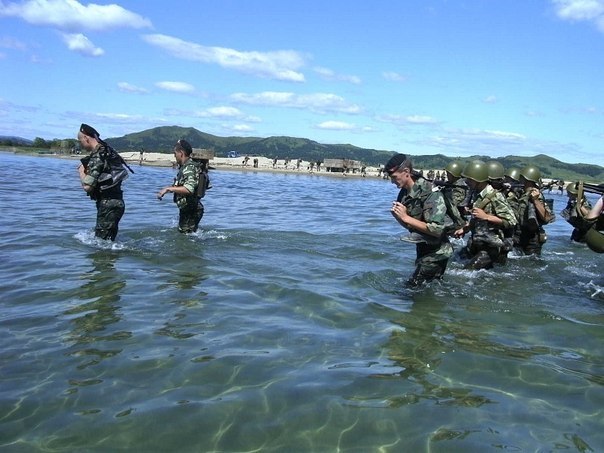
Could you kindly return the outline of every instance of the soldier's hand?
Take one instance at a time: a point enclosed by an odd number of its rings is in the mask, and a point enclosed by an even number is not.
[[[168,188],[164,188],[159,192],[158,192],[157,196],[158,200],[162,200],[163,196],[168,192]]]
[[[453,236],[456,238],[461,238],[465,235],[465,231],[463,227],[459,229],[458,229],[453,232]]]
[[[473,208],[471,212],[474,217],[480,220],[487,220],[485,219],[489,216],[485,213],[485,211],[479,208]]]

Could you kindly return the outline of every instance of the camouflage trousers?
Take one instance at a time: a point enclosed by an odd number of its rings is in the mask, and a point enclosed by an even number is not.
[[[196,232],[199,224],[203,216],[204,212],[204,207],[202,203],[198,202],[194,204],[191,203],[184,206],[179,210],[179,231],[183,233],[189,233]]]
[[[494,264],[498,264],[503,265],[507,263],[508,248],[504,246],[498,246],[480,241],[472,240],[470,239],[466,247],[462,252],[462,257],[469,258],[469,262],[466,263],[464,267],[467,269],[479,270],[480,269],[490,269],[494,267]]]
[[[545,232],[542,227],[537,231],[531,231],[526,228],[521,228],[519,237],[517,247],[524,255],[541,255],[542,246],[545,242],[547,238]]]
[[[114,241],[118,232],[118,225],[125,211],[125,202],[121,199],[101,199],[96,201],[97,213],[95,232],[95,236],[105,240],[109,239]]]
[[[449,259],[453,253],[453,249],[450,243],[446,242],[439,244],[432,244],[420,243],[416,244],[416,249],[417,257],[415,261],[416,268],[413,274],[406,282],[406,286],[411,287],[415,287],[435,279],[440,279],[443,275],[446,269]]]

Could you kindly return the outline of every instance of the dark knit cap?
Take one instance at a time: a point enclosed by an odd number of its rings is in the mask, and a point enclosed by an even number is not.
[[[82,123],[80,127],[80,132],[87,136],[97,139],[100,137],[100,134],[92,127],[84,123]]]
[[[408,159],[407,155],[403,154],[395,154],[395,155],[391,157],[387,163],[385,165],[384,170],[389,174],[390,174],[397,170],[404,162],[408,160]]]

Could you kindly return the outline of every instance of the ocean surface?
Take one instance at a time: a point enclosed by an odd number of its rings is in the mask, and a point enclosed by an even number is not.
[[[572,229],[561,217],[546,227],[549,238],[541,258],[511,257],[507,266],[487,271],[466,271],[452,262],[444,279],[419,290],[407,290],[402,285],[414,268],[415,247],[399,239],[407,234],[388,213],[398,190],[386,180],[244,171],[213,171],[200,232],[188,236],[177,233],[177,208],[168,198],[158,201],[154,195],[174,178],[174,169],[134,166],[135,173],[124,183],[126,210],[115,244],[94,239],[95,207],[80,188],[75,160],[0,153],[0,451],[15,452],[299,452],[604,451],[604,257],[568,240]],[[567,197],[551,193],[557,213],[565,207]]]

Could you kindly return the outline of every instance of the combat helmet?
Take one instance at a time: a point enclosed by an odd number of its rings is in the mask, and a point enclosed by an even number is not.
[[[464,167],[463,168],[463,164],[459,161],[452,161],[445,167],[445,171],[457,178],[461,177],[462,172]]]
[[[578,187],[577,189],[578,183],[576,182],[571,182],[565,188],[568,194],[576,196],[577,194],[578,196]]]
[[[541,176],[540,170],[536,167],[531,165],[528,165],[521,170],[519,176],[524,177],[526,180],[531,181],[537,184],[540,184]]]
[[[520,173],[520,169],[513,167],[511,168],[505,172],[504,176],[505,176],[512,180],[516,182],[519,182]]]
[[[503,179],[505,175],[505,171],[503,165],[499,162],[495,160],[491,160],[486,163],[488,168],[488,176],[490,180],[496,180]]]
[[[465,166],[462,172],[462,177],[467,178],[473,180],[477,182],[484,182],[488,181],[488,167],[483,161],[475,160]]]
[[[588,247],[593,251],[597,253],[604,253],[604,234],[594,226],[589,229],[585,235],[585,241]]]

